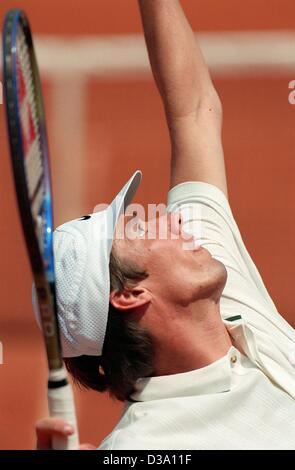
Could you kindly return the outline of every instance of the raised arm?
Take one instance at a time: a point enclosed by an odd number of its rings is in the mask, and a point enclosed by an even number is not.
[[[172,155],[171,162],[171,188],[179,183],[187,181],[201,181],[217,185],[227,196],[226,176],[221,138],[222,116],[222,108],[220,100],[211,80],[210,75],[195,37],[178,0],[138,0],[150,62],[155,80],[163,101],[170,135]]]

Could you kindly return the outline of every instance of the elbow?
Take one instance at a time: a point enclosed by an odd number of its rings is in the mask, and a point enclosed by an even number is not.
[[[172,122],[189,118],[198,118],[201,116],[210,115],[218,119],[221,124],[222,122],[222,104],[217,92],[213,86],[200,92],[200,88],[197,93],[194,92],[195,88],[191,88],[189,93],[182,95],[178,95],[177,100],[167,100],[163,99],[168,122]]]
[[[214,87],[208,91],[204,93],[203,93],[199,100],[197,107],[197,111],[201,110],[202,111],[206,110],[213,113],[217,116],[219,116],[221,120],[222,119],[223,113],[223,109],[221,100],[217,92]]]

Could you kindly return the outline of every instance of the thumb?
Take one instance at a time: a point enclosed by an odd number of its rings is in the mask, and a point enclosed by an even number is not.
[[[52,439],[54,435],[67,436],[71,435],[74,431],[73,427],[63,420],[56,418],[46,418],[37,422],[36,426],[37,442],[37,449],[40,450],[52,449]]]

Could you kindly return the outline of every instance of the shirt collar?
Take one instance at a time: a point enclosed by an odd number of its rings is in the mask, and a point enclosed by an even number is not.
[[[239,351],[232,345],[226,355],[213,363],[203,368],[184,373],[140,379],[136,382],[135,391],[130,397],[132,401],[147,401],[179,397],[202,395],[225,392],[230,390],[231,386],[231,362],[233,357],[239,359],[241,355]]]

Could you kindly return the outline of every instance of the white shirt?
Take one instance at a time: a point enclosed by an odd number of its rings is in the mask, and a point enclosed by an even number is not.
[[[119,424],[111,435],[99,449],[118,450],[127,449],[174,450],[261,449],[295,449],[295,400],[270,381],[265,374],[235,348],[231,347],[226,356],[206,367],[186,373],[142,379],[136,385],[136,392],[130,397],[138,402],[129,404]]]
[[[257,269],[246,250],[226,197],[217,187],[201,182],[188,182],[176,186],[167,194],[170,210],[179,210],[183,213],[184,230],[193,234],[211,254],[226,266],[228,277],[221,299],[221,313],[223,320],[233,339],[233,344],[249,358],[242,356],[236,348],[238,367],[228,369],[228,355],[205,368],[183,374],[145,379],[137,384],[140,388],[134,398],[140,402],[128,405],[122,418],[112,433],[103,442],[100,449],[217,449],[295,448],[295,429],[293,424],[295,416],[295,331],[278,312],[265,287]],[[189,384],[198,382],[197,390],[191,389]],[[232,384],[223,391],[224,383]],[[181,387],[183,379],[188,386]],[[208,393],[207,384],[214,393]]]

